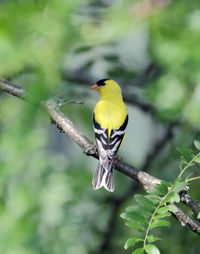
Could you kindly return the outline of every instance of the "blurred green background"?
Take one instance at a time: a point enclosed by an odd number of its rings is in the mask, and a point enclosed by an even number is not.
[[[196,0],[137,0],[62,0],[1,0],[0,5],[0,77],[11,80],[28,91],[32,101],[37,102],[53,96],[61,95],[68,99],[85,100],[85,105],[70,104],[63,107],[63,111],[86,136],[93,140],[92,117],[93,108],[99,97],[94,91],[88,89],[97,79],[108,78],[116,80],[121,86],[129,113],[129,124],[125,141],[119,155],[127,162],[157,177],[170,181],[177,177],[180,158],[176,146],[193,147],[194,134],[199,130],[200,120],[200,2]],[[105,190],[93,191],[91,182],[98,161],[84,155],[81,149],[68,137],[51,124],[48,115],[39,108],[8,95],[0,92],[0,254],[60,254],[77,253],[81,254],[132,253],[123,249],[124,242],[135,233],[125,225],[119,214],[133,201],[133,193],[144,193],[144,190],[122,174],[115,172],[115,193],[109,193]],[[187,254],[199,253],[199,237],[179,224],[175,219],[171,218],[172,226],[156,233],[163,239],[158,244],[162,254],[176,253]],[[199,185],[198,180],[190,185],[190,193],[195,201],[200,202]]]

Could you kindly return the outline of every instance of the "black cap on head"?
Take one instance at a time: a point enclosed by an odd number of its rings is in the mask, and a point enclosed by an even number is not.
[[[104,86],[105,85],[105,81],[110,80],[108,79],[102,79],[98,81],[95,83],[99,86]]]

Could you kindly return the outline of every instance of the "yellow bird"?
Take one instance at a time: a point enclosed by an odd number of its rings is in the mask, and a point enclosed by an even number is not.
[[[112,165],[116,155],[125,135],[125,130],[127,126],[128,122],[128,118],[127,109],[123,101],[121,90],[120,86],[113,80],[107,79],[102,79],[95,83],[90,89],[97,90],[100,94],[101,98],[94,108],[93,119],[93,124],[95,136],[99,157],[99,163],[95,174],[93,180],[93,187],[95,190],[101,188],[102,186],[109,191],[114,191],[114,187],[113,170]]]

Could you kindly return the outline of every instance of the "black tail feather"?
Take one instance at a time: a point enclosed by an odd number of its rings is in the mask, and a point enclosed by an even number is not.
[[[99,163],[97,169],[93,178],[92,184],[93,182],[93,187],[95,190],[101,188],[103,185],[103,177],[106,171],[103,166]]]
[[[109,171],[107,170],[99,163],[92,182],[93,184],[93,189],[97,190],[103,186],[104,186],[105,189],[111,192],[115,191],[114,190],[114,185],[113,170]]]
[[[107,171],[107,174],[105,178],[105,181],[104,186],[108,191],[113,192],[114,190],[114,184],[113,171],[109,171],[108,173]]]

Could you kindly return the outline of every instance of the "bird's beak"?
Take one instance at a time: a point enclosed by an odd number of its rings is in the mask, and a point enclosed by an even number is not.
[[[99,90],[99,86],[96,84],[94,84],[94,85],[90,87],[90,89],[95,90]]]

